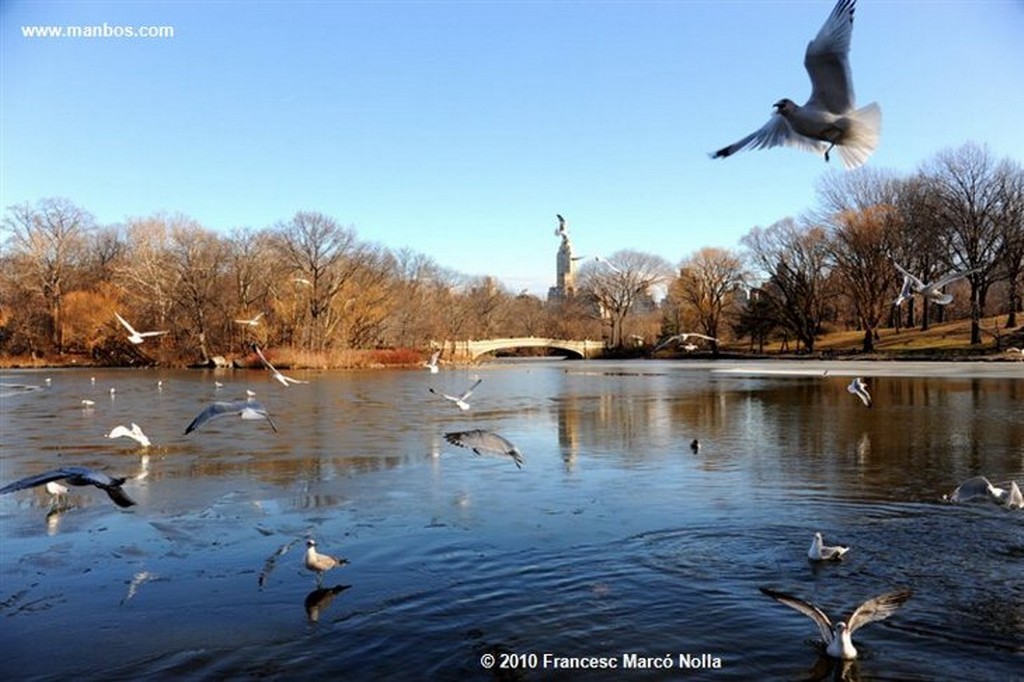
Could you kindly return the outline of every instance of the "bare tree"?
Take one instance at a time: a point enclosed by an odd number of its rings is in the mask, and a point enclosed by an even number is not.
[[[579,290],[591,295],[600,308],[602,317],[606,317],[610,323],[609,346],[615,348],[623,348],[623,323],[630,314],[648,312],[654,309],[652,290],[655,286],[664,283],[671,277],[672,268],[666,260],[657,255],[629,250],[622,250],[599,262],[592,261],[585,264],[579,271]]]
[[[1024,166],[1017,162],[1006,160],[998,167],[997,176],[999,199],[999,214],[997,220],[998,229],[1003,233],[1002,265],[1007,285],[1007,317],[1006,328],[1017,327],[1017,312],[1021,305],[1020,281],[1024,268]]]
[[[813,352],[816,338],[819,333],[826,307],[832,295],[827,284],[831,265],[829,257],[827,235],[820,226],[801,227],[791,218],[786,218],[766,228],[755,227],[740,240],[747,249],[750,261],[755,270],[760,271],[767,281],[760,289],[761,301],[770,305],[780,328],[791,331],[808,352]]]
[[[63,352],[63,305],[65,294],[73,288],[71,281],[76,268],[84,257],[87,237],[94,229],[94,219],[89,213],[64,198],[41,199],[34,207],[27,203],[9,207],[9,213],[4,222],[4,228],[9,234],[9,247],[20,264],[25,277],[23,283],[41,296],[48,313],[48,331],[51,344],[58,353]]]
[[[940,152],[924,173],[936,191],[936,223],[945,227],[941,235],[951,268],[969,272],[971,316],[971,345],[981,344],[981,322],[987,293],[994,280],[994,276],[1004,244],[1005,233],[998,228],[1000,197],[997,164],[987,149],[968,143],[958,149]]]
[[[226,280],[228,247],[225,242],[217,235],[203,228],[193,220],[178,217],[172,226],[169,247],[170,264],[176,277],[172,295],[177,307],[188,321],[186,327],[194,336],[203,360],[207,361],[210,357],[211,330],[220,321],[222,330],[227,317],[223,306]]]
[[[731,306],[734,297],[745,280],[742,258],[732,250],[710,247],[700,249],[680,263],[679,274],[670,287],[670,296],[692,312],[701,333],[715,338],[719,337],[723,312]],[[671,333],[677,333],[683,330],[675,330]]]

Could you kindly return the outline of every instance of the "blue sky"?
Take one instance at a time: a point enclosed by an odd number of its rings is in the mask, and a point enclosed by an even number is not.
[[[737,247],[744,233],[813,207],[818,179],[843,167],[791,148],[742,153],[715,161],[706,154],[749,133],[769,119],[772,103],[786,95],[801,104],[811,92],[802,54],[833,7],[832,0],[558,2],[549,0],[322,2],[67,2],[6,0],[0,7],[0,196],[3,206],[54,196],[68,197],[107,224],[162,211],[186,214],[212,230],[269,226],[305,209],[328,213],[364,240],[425,253],[446,267],[471,275],[495,275],[509,288],[543,294],[554,281],[556,212],[567,216],[576,253],[607,255],[624,247],[658,254],[675,263],[703,246]],[[878,100],[884,114],[881,144],[868,165],[909,173],[941,150],[972,141],[987,145],[996,156],[1024,160],[1024,3],[1019,0],[859,0],[850,57],[859,106]],[[21,37],[24,25],[100,25],[173,25],[173,39],[32,39]]]

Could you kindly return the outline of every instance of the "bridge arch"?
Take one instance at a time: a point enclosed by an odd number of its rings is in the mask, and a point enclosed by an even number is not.
[[[507,349],[533,347],[553,348],[566,351],[580,358],[586,359],[596,357],[603,352],[603,342],[591,340],[573,340],[536,337],[518,337],[516,338],[504,338],[460,341],[455,343],[455,354],[472,359],[476,359],[485,354]]]

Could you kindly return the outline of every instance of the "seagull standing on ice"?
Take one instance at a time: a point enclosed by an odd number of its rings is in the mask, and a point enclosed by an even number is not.
[[[274,379],[278,380],[281,384],[287,387],[290,384],[308,384],[308,381],[299,380],[286,376],[276,369],[266,358],[260,349],[256,344],[252,344],[252,347],[259,357],[261,361],[267,369],[271,371]]]
[[[151,442],[138,425],[132,422],[130,429],[122,425],[115,426],[109,434],[108,438],[128,437],[134,439],[143,447],[149,447]]]
[[[67,466],[45,472],[37,475],[26,477],[0,488],[0,494],[38,486],[62,480],[73,486],[81,486],[92,485],[105,491],[113,502],[121,507],[128,507],[136,504],[123,491],[121,486],[126,482],[127,478],[113,478],[103,473],[82,466]],[[54,487],[48,486],[47,491],[53,491]]]
[[[453,396],[439,392],[431,387],[428,389],[432,394],[438,395],[449,401],[453,402],[460,410],[466,411],[470,409],[470,405],[466,401],[471,395],[476,388],[482,381],[479,377],[461,396]]]
[[[858,629],[868,623],[885,619],[891,615],[911,597],[912,593],[910,589],[903,589],[881,595],[866,601],[856,608],[846,621],[840,621],[834,624],[821,609],[799,598],[761,586],[760,592],[792,608],[814,620],[819,629],[827,654],[834,658],[846,660],[856,659],[858,653],[852,641],[852,634]]]
[[[115,316],[122,325],[128,330],[129,334],[127,338],[132,343],[137,345],[143,343],[145,337],[155,336],[169,333],[166,331],[160,331],[138,332],[123,318],[119,314],[115,312]]]
[[[857,396],[868,408],[872,407],[872,399],[866,385],[861,377],[855,377],[847,387],[848,392]]]
[[[812,95],[802,107],[786,97],[773,105],[776,110],[769,122],[753,133],[738,141],[713,153],[712,158],[727,157],[743,149],[763,149],[784,145],[824,154],[826,162],[833,147],[838,147],[845,167],[850,170],[862,165],[877,147],[881,125],[881,110],[875,102],[856,110],[849,56],[856,0],[839,0],[815,38],[807,46],[804,63],[812,84]]]
[[[947,305],[953,301],[953,295],[940,291],[946,286],[978,271],[978,268],[960,273],[953,273],[933,282],[926,283],[906,270],[898,264],[893,264],[905,277],[910,279],[910,284],[916,293],[920,294],[925,301],[941,305]],[[904,287],[908,286],[905,279]]]
[[[848,552],[850,548],[846,546],[827,546],[823,544],[823,537],[821,532],[815,532],[813,539],[807,554],[809,560],[814,561],[832,561],[842,559],[843,555]]]
[[[514,444],[498,434],[484,430],[477,429],[463,432],[450,432],[444,434],[445,439],[450,443],[457,446],[470,449],[477,455],[488,454],[506,455],[512,458],[517,467],[521,469],[524,462],[522,454]]]
[[[307,540],[307,547],[304,562],[307,569],[316,573],[317,577],[317,585],[319,586],[322,582],[324,572],[337,567],[343,566],[349,562],[345,559],[340,558],[318,553],[315,548],[317,543],[311,538]]]

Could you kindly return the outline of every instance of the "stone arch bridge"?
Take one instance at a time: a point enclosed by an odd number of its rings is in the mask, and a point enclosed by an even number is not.
[[[516,338],[500,338],[481,340],[469,340],[449,342],[445,344],[446,351],[451,348],[455,359],[475,359],[482,355],[501,350],[517,348],[536,347],[552,348],[563,350],[584,359],[598,357],[603,353],[604,345],[602,341],[586,340],[574,340],[534,337],[520,337]]]

